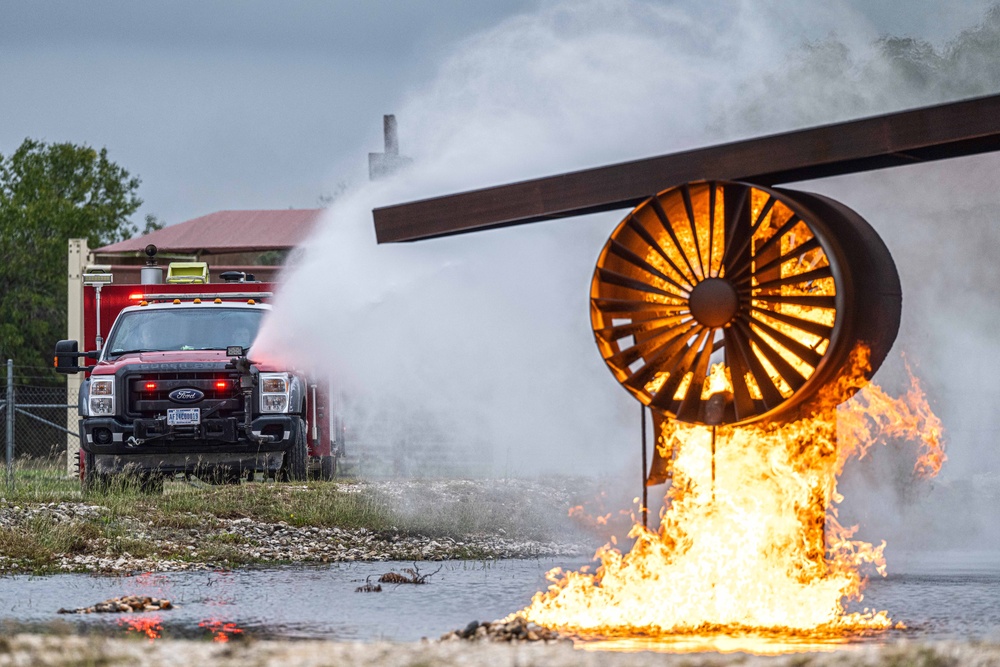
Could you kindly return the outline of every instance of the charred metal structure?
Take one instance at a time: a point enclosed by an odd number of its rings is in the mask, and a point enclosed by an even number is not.
[[[373,213],[378,243],[408,241],[633,207],[666,188],[688,182],[712,179],[742,181],[767,186],[990,152],[1000,150],[1000,94],[702,148],[375,209]]]
[[[633,396],[652,409],[655,420],[667,418],[715,426],[798,418],[820,401],[847,399],[850,389],[835,395],[845,374],[874,374],[891,348],[899,327],[901,300],[899,277],[887,248],[870,225],[849,207],[821,195],[773,187],[780,184],[970,155],[1000,150],[1000,94],[806,129],[375,209],[373,213],[378,243],[410,241],[630,207],[635,207],[614,230],[599,257],[590,289],[591,320],[597,344],[612,373]],[[870,368],[858,369],[849,362],[852,352],[861,347],[870,351]]]

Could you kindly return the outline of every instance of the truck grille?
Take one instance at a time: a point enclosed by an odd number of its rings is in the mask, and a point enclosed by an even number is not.
[[[243,417],[243,401],[239,386],[239,373],[214,372],[170,372],[131,374],[125,377],[127,388],[126,415],[149,418],[165,415],[168,408],[196,407],[201,409],[203,414],[210,410],[212,418],[223,418],[233,416]],[[194,402],[171,401],[169,394],[177,389],[196,389],[205,396]]]

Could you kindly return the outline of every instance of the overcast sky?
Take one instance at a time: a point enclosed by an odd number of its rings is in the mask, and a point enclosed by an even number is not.
[[[503,471],[638,468],[636,403],[617,384],[594,349],[586,299],[596,256],[621,212],[411,244],[375,246],[371,207],[713,143],[723,140],[948,99],[947,85],[889,71],[870,45],[881,35],[921,37],[940,47],[980,21],[996,0],[556,0],[337,3],[331,0],[267,2],[60,2],[0,0],[0,153],[9,154],[27,137],[107,147],[112,158],[142,179],[143,210],[172,224],[223,209],[314,207],[341,182],[364,184],[368,152],[382,150],[382,113],[398,113],[401,151],[415,158],[415,168],[395,179],[354,189],[333,206],[286,281],[272,323],[298,349],[336,378],[358,385],[356,394],[385,409],[402,433],[412,428],[400,409],[452,419],[481,437]],[[883,236],[899,268],[905,297],[899,339],[879,378],[898,388],[905,357],[918,369],[949,437],[949,462],[943,478],[1000,477],[1000,387],[994,369],[1000,352],[996,254],[1000,155],[993,155],[829,179],[804,185],[855,207]],[[991,31],[965,73],[967,95],[995,91],[998,54]],[[801,44],[833,35],[859,66],[852,70],[832,50],[803,48]],[[882,507],[870,495],[860,494],[863,506]],[[997,526],[984,506],[982,525]],[[943,517],[952,506],[931,500]],[[954,82],[949,69],[933,75]]]
[[[433,84],[442,62],[461,49],[464,41],[518,15],[539,10],[540,0],[399,2],[341,2],[326,0],[220,2],[213,0],[150,2],[0,0],[0,154],[9,154],[27,137],[108,147],[111,158],[141,178],[142,215],[153,213],[169,224],[224,209],[315,207],[323,194],[335,191],[339,182],[365,178],[367,152],[381,150],[381,115],[398,111],[407,99]],[[801,32],[789,40],[819,39],[833,32],[841,38],[868,40],[885,33],[913,35],[939,42],[980,19],[988,2],[981,0],[909,0],[821,2],[786,0],[789,13],[797,15]],[[407,151],[407,118],[399,118],[402,152]],[[718,20],[719,2],[701,20]]]

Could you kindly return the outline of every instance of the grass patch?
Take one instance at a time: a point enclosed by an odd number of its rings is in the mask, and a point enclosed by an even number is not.
[[[34,517],[19,525],[0,528],[0,555],[32,570],[44,570],[54,562],[59,555],[88,553],[92,550],[93,541],[100,538],[102,533],[99,527],[92,523],[68,522],[56,522],[46,517]],[[0,571],[6,569],[0,564]]]
[[[335,527],[455,538],[475,534],[500,532],[513,538],[542,539],[552,537],[553,517],[565,518],[565,509],[525,497],[521,486],[496,483],[484,487],[459,480],[452,482],[437,482],[440,493],[413,492],[391,497],[374,487],[358,489],[357,485],[337,482],[282,483],[260,482],[213,486],[168,480],[162,493],[145,493],[135,480],[117,478],[100,491],[83,495],[77,480],[66,479],[63,469],[36,464],[19,468],[15,487],[0,493],[11,504],[81,502],[102,507],[105,517],[112,522],[122,518],[138,519],[157,528],[200,529],[220,524],[218,520],[247,518],[264,523],[284,522],[297,527]],[[442,502],[441,492],[449,499]]]
[[[564,508],[554,506],[551,500],[526,497],[523,485],[494,482],[443,481],[366,484],[347,482],[274,483],[260,482],[216,486],[173,480],[165,482],[162,493],[151,493],[135,480],[114,479],[97,491],[82,494],[78,480],[67,479],[61,466],[20,463],[14,488],[0,486],[0,513],[14,516],[14,524],[0,529],[0,571],[45,571],[58,565],[60,557],[85,554],[114,559],[121,556],[242,565],[254,563],[255,542],[248,536],[224,533],[228,520],[247,519],[257,524],[283,523],[300,528],[365,529],[386,535],[448,537],[461,542],[474,535],[500,535],[513,539],[550,540],[557,531],[556,525],[566,526]],[[475,558],[484,555],[469,546],[467,557]]]
[[[16,460],[14,467],[14,484],[12,489],[7,483],[5,472],[0,474],[4,476],[0,484],[0,497],[12,502],[22,503],[60,502],[71,499],[80,500],[80,481],[68,477],[63,466],[46,459],[26,459]]]
[[[338,483],[323,483],[297,484],[255,483],[204,488],[177,483],[169,483],[163,496],[131,497],[129,501],[140,505],[155,515],[162,525],[175,525],[182,527],[193,519],[207,514],[220,519],[236,519],[247,518],[264,523],[284,522],[296,526],[384,529],[392,525],[391,511],[384,500],[371,493],[344,492]]]

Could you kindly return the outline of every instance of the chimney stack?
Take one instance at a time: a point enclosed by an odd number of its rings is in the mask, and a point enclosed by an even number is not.
[[[411,158],[400,156],[399,150],[397,124],[395,114],[383,115],[384,147],[384,153],[369,153],[369,177],[372,182],[389,176],[412,162]]]

